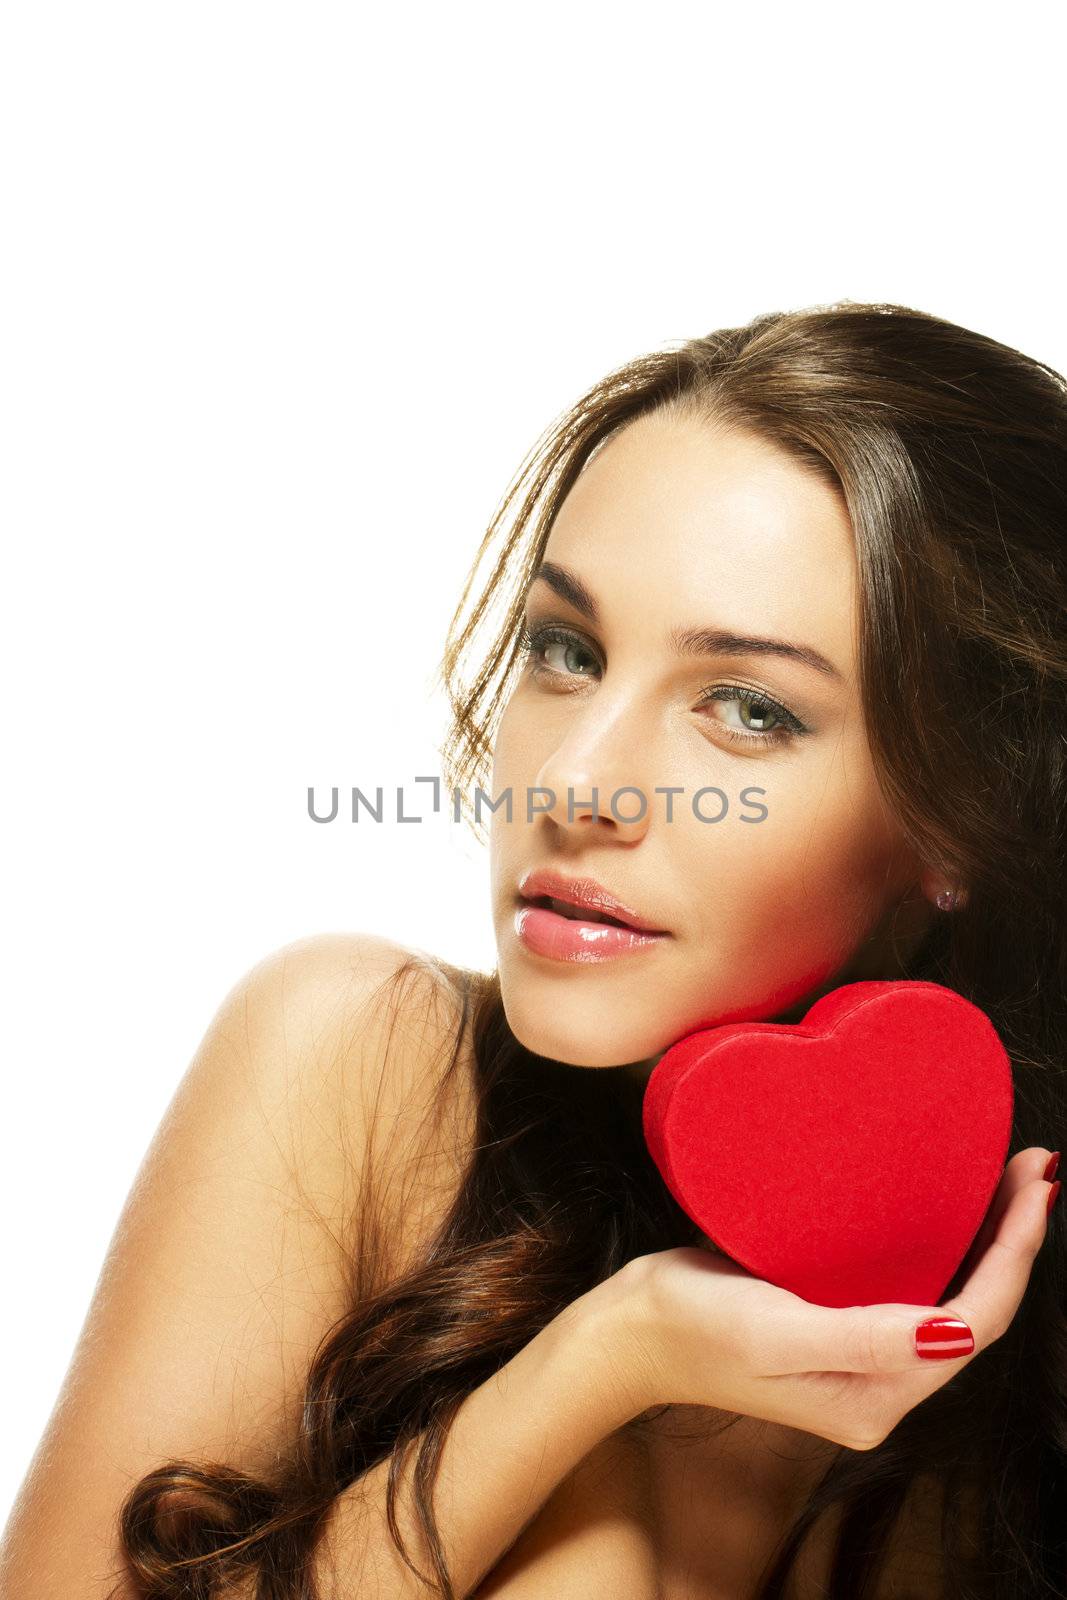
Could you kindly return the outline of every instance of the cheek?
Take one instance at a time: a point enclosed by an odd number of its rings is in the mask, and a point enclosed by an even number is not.
[[[684,957],[656,992],[656,1012],[685,1023],[683,1031],[735,1021],[772,1017],[792,1008],[844,969],[879,921],[886,901],[888,850],[875,844],[876,815],[863,819],[851,805],[838,812],[824,803],[820,818],[781,806],[775,823],[737,824],[731,838],[711,847],[702,837],[692,850],[688,885],[703,886],[694,896],[694,917],[677,952]]]
[[[527,821],[526,814],[530,793],[536,784],[545,759],[553,748],[544,726],[528,699],[520,695],[507,702],[499,720],[492,748],[492,759],[487,790],[494,801],[511,790],[511,822],[508,818],[505,804],[492,814],[490,821],[491,838],[506,834],[529,834],[532,828],[537,829],[540,811],[536,811],[531,823]],[[545,804],[545,795],[535,794],[532,802],[539,807]]]
[[[846,753],[831,766],[779,770],[764,780],[766,817],[755,823],[729,817],[719,824],[690,826],[688,846],[696,880],[707,886],[701,922],[714,921],[719,942],[725,941],[762,964],[771,952],[809,947],[813,957],[833,961],[847,952],[880,916],[888,900],[903,888],[899,837],[885,808],[868,763]]]
[[[529,782],[527,757],[517,719],[505,709],[494,740],[488,782],[485,786],[490,797],[494,802],[510,788],[512,801],[512,819],[509,824],[506,805],[482,814],[487,817],[491,872],[495,883],[496,875],[502,866],[502,859],[517,841],[516,836],[529,829],[525,821],[526,791]],[[472,788],[471,801],[473,805],[474,793]]]
[[[490,774],[490,792],[494,797],[510,783],[514,785],[521,776],[525,759],[523,733],[519,706],[509,699],[502,712],[497,727],[492,749],[492,762]]]

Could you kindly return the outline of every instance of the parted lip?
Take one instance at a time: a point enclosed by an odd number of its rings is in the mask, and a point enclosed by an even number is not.
[[[546,896],[602,913],[628,925],[637,931],[656,933],[668,932],[641,917],[597,881],[589,878],[567,878],[547,869],[536,869],[525,874],[519,885],[519,894],[522,899],[530,901]]]

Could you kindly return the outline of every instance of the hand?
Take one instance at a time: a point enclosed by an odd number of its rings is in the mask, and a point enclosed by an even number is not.
[[[1004,1334],[1019,1309],[1034,1259],[1046,1235],[1049,1185],[1042,1177],[1051,1153],[1034,1146],[1017,1153],[1006,1166],[991,1206],[967,1257],[972,1266],[959,1294],[943,1305],[926,1307],[896,1303],[844,1308],[821,1307],[750,1274],[732,1260],[702,1247],[676,1248],[635,1258],[603,1285],[614,1305],[614,1371],[623,1385],[630,1416],[665,1403],[716,1407],[799,1429],[855,1450],[876,1448],[910,1410],[952,1378],[976,1354]],[[974,1336],[974,1352],[947,1359],[918,1356],[914,1331],[927,1317],[962,1318]]]

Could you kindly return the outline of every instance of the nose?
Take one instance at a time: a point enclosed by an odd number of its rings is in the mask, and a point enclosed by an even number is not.
[[[566,833],[579,833],[585,838],[593,832],[634,842],[648,830],[656,797],[646,779],[646,759],[636,760],[636,752],[650,749],[649,738],[640,736],[632,719],[621,709],[609,713],[602,692],[596,697],[599,704],[585,716],[578,714],[570,724],[566,736],[540,768],[535,781],[543,792],[535,795],[535,803]]]

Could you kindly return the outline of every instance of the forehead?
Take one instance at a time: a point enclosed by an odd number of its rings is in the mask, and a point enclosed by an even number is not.
[[[701,420],[657,415],[641,418],[603,445],[566,496],[551,531],[543,557],[575,570],[600,603],[607,625],[624,614],[628,626],[642,619],[658,632],[677,625],[721,626],[807,639],[848,672],[855,653],[856,567],[853,534],[842,494],[793,457],[752,433],[715,427]]]

